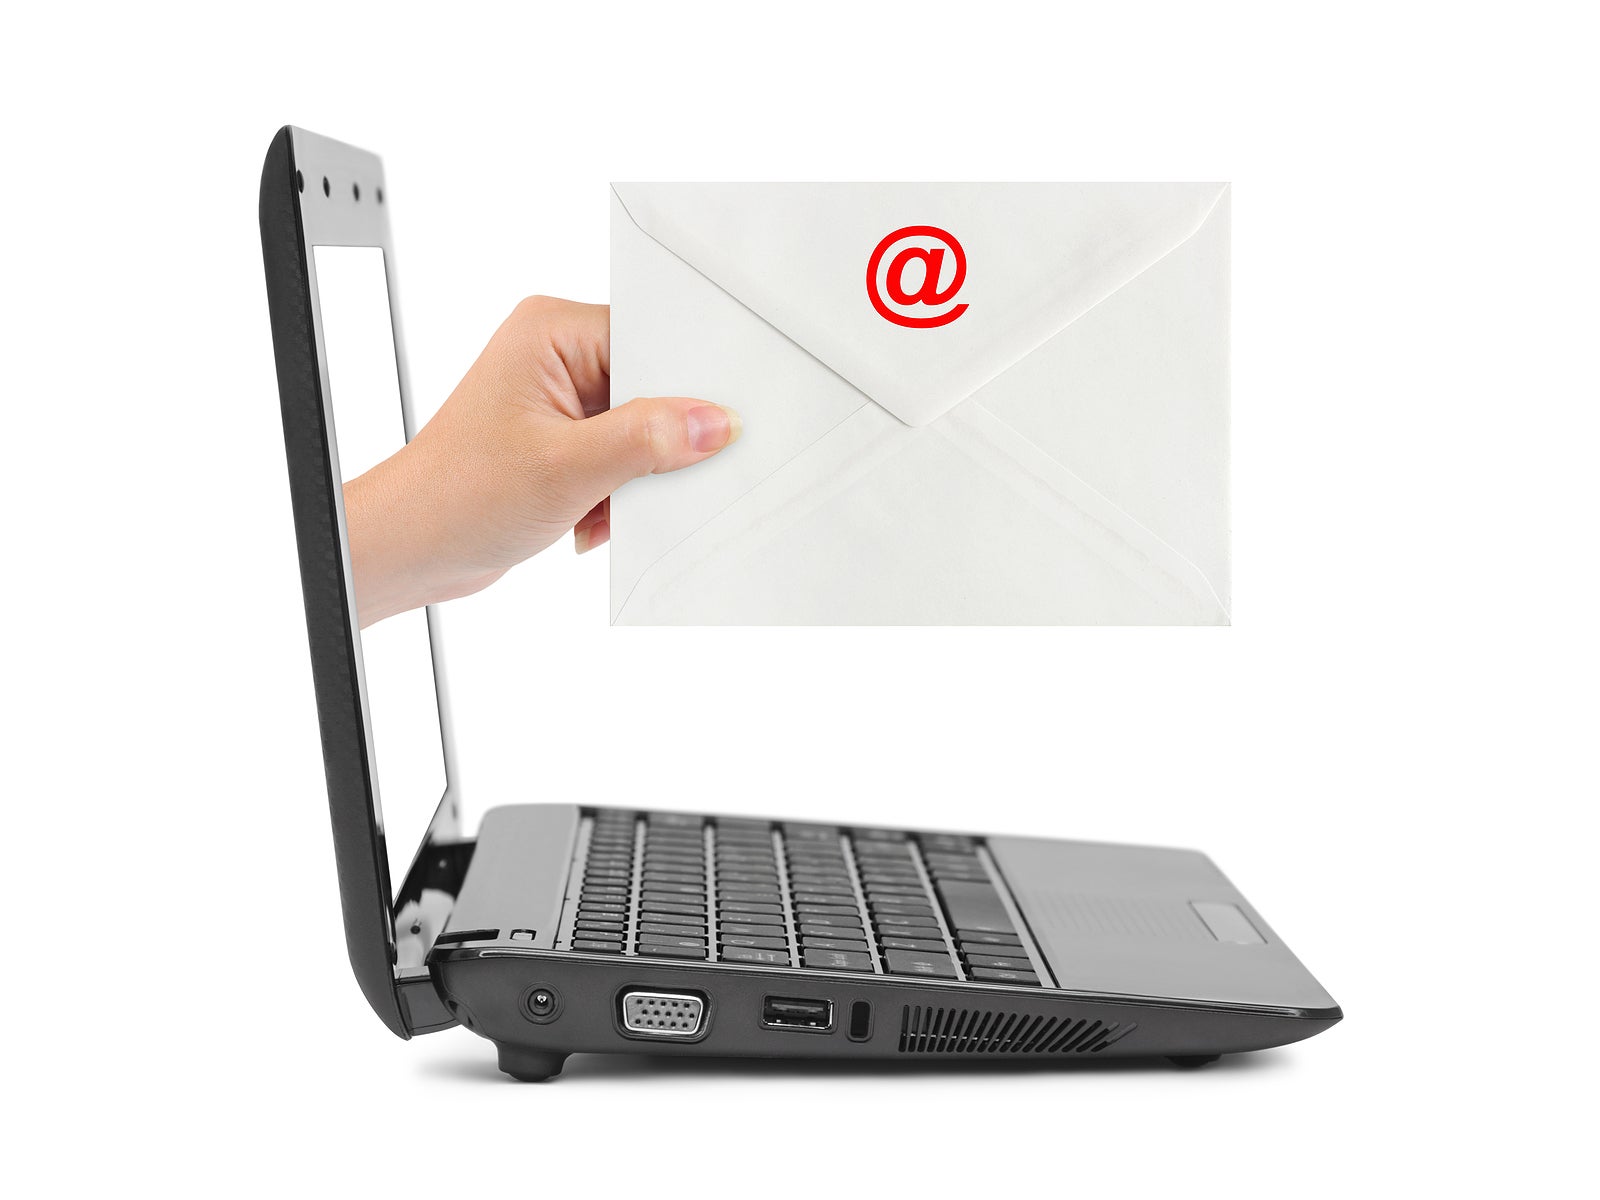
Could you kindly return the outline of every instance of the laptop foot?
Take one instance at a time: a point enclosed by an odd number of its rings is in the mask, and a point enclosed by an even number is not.
[[[534,1083],[547,1081],[560,1073],[567,1058],[567,1054],[535,1051],[502,1045],[498,1047],[498,1068],[518,1081]]]
[[[1169,1056],[1169,1061],[1177,1067],[1184,1069],[1194,1069],[1205,1066],[1220,1059],[1221,1054],[1213,1054],[1209,1055],[1197,1055]]]

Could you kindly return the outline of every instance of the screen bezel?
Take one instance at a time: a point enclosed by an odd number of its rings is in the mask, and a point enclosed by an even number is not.
[[[397,379],[406,439],[415,434],[398,303],[387,191],[380,158],[363,150],[298,129],[284,128],[274,140],[261,176],[261,227],[307,619],[347,941],[352,966],[371,1005],[394,1031],[406,1037],[420,1024],[402,996],[402,982],[426,976],[425,957],[448,912],[437,899],[449,895],[460,842],[460,807],[455,779],[453,741],[437,613],[427,612],[444,763],[445,789],[400,889],[394,889],[389,869],[346,534],[344,507],[312,246],[370,246],[382,250],[395,348]]]

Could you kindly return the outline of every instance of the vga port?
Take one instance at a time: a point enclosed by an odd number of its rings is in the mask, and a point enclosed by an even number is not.
[[[630,990],[623,994],[621,1008],[624,1031],[636,1036],[667,1038],[694,1038],[703,1031],[705,1018],[705,1001],[696,994]]]

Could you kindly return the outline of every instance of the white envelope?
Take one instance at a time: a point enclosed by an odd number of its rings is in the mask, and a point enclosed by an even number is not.
[[[1222,184],[614,184],[612,199],[612,397],[683,394],[730,405],[744,416],[743,439],[701,466],[630,482],[612,497],[611,617],[621,624],[1228,624],[1230,600],[1228,476],[1229,187]]]

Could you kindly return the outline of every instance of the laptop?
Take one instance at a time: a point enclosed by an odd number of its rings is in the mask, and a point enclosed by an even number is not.
[[[283,128],[268,148],[260,189],[260,226],[301,573],[346,939],[355,978],[378,1017],[402,1039],[460,1025],[495,1044],[500,1070],[521,1081],[548,1080],[573,1052],[804,1059],[1082,1061],[1129,1057],[1166,1058],[1183,1067],[1302,1040],[1340,1021],[1342,1011],[1253,907],[1205,855],[1190,850],[606,806],[602,794],[575,803],[496,806],[472,833],[462,827],[438,628],[432,611],[418,610],[358,628],[341,485],[395,452],[412,433],[383,167],[376,155],[296,128]]]

